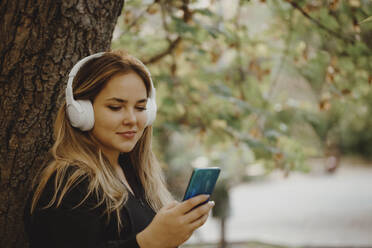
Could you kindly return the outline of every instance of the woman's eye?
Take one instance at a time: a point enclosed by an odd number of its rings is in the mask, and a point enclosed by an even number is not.
[[[146,109],[146,107],[138,106],[137,109],[141,111],[145,111]]]
[[[118,111],[122,108],[119,106],[108,106],[108,108],[114,111]]]

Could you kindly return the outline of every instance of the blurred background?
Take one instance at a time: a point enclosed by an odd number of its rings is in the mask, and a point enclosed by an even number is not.
[[[157,91],[158,115],[154,131],[154,147],[166,173],[170,188],[177,199],[181,200],[193,167],[220,166],[222,170],[213,197],[216,203],[213,213],[206,224],[194,234],[184,247],[372,247],[372,23],[372,0],[198,0],[127,0],[114,32],[112,49],[124,49],[143,60],[149,66]]]

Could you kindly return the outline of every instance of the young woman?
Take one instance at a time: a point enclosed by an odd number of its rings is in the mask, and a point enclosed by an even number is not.
[[[66,89],[66,101],[59,110],[55,123],[54,132],[55,142],[51,150],[52,159],[37,178],[33,193],[26,204],[25,213],[25,229],[29,237],[30,247],[84,248],[113,247],[124,247],[158,248],[176,247],[185,242],[197,228],[204,224],[214,203],[210,202],[195,208],[199,204],[207,200],[208,196],[202,195],[181,203],[172,200],[171,196],[165,185],[159,165],[151,149],[152,125],[156,115],[155,90],[148,70],[140,61],[123,52],[105,52],[89,56],[78,62],[71,71]]]

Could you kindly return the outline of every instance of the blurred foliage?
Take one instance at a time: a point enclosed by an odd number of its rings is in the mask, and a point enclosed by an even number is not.
[[[311,0],[259,0],[199,0],[128,0],[114,34],[113,48],[122,48],[137,56],[149,66],[157,89],[158,115],[154,130],[157,153],[172,175],[176,185],[185,173],[191,173],[191,165],[215,165],[223,167],[222,177],[230,178],[232,185],[245,179],[251,164],[260,164],[264,174],[276,169],[283,169],[287,173],[292,170],[308,170],[305,163],[307,156],[322,156],[329,146],[335,147],[343,152],[355,152],[366,156],[372,154],[371,110],[372,106],[371,86],[372,82],[372,22],[368,19],[372,14],[372,2],[368,0]]]

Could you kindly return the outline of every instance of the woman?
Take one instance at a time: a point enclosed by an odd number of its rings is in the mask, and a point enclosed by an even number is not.
[[[78,62],[71,71],[66,89],[66,103],[60,108],[55,123],[54,132],[55,142],[51,150],[52,159],[39,175],[33,194],[29,199],[25,211],[25,226],[30,242],[30,247],[64,247],[69,248],[80,247],[176,247],[185,242],[197,228],[204,224],[214,203],[209,202],[196,208],[194,207],[207,200],[208,196],[204,195],[198,196],[181,203],[173,201],[165,185],[159,165],[151,149],[152,125],[156,115],[155,91],[149,71],[140,61],[125,53],[104,52],[89,56]]]

